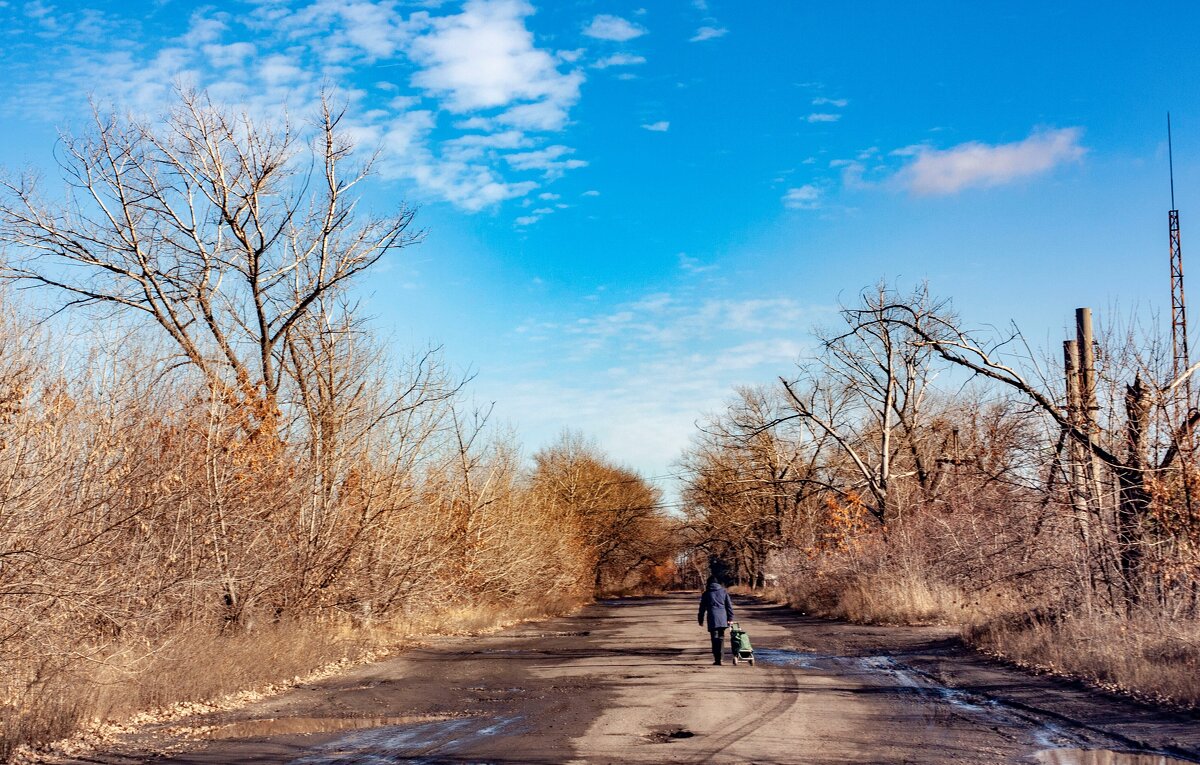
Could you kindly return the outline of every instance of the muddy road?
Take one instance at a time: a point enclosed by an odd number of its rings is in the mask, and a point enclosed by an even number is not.
[[[706,633],[696,625],[693,595],[671,596],[598,603],[571,617],[524,625],[486,637],[438,639],[428,646],[232,713],[191,719],[130,737],[122,751],[76,761],[93,763],[168,762],[180,765],[247,763],[304,765],[422,763],[1045,763],[1056,765],[1149,765],[1200,760],[1200,718],[1173,715],[998,666],[961,647],[949,631],[859,626],[808,618],[780,607],[735,598],[739,620],[753,638],[756,666],[712,666]],[[149,751],[173,746],[174,754],[153,756]]]

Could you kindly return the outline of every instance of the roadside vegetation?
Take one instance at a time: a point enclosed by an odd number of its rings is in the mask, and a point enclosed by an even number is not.
[[[1170,351],[1158,336],[1111,324],[1095,340],[1095,404],[1089,407],[1078,386],[1077,357],[1040,354],[1017,331],[974,330],[923,287],[907,294],[883,284],[842,309],[834,325],[817,330],[817,352],[771,385],[736,390],[727,407],[704,422],[683,462],[693,475],[685,491],[689,554],[680,574],[694,578],[716,564],[731,582],[766,590],[810,613],[867,622],[954,624],[979,648],[1038,669],[1083,678],[1103,687],[1184,705],[1200,705],[1200,474],[1195,456],[1196,382],[1172,376]]]
[[[331,664],[368,659],[425,633],[481,629],[520,618],[569,611],[599,591],[627,590],[671,578],[673,553],[655,489],[574,434],[527,460],[516,442],[467,399],[468,382],[445,366],[436,347],[396,358],[373,337],[350,292],[382,260],[401,257],[422,238],[409,207],[373,216],[359,207],[354,192],[373,170],[348,141],[343,114],[328,105],[309,126],[263,124],[185,91],[172,113],[154,121],[98,112],[90,130],[61,140],[59,178],[7,175],[0,183],[0,244],[7,283],[36,289],[30,303],[18,304],[12,288],[0,293],[0,758],[144,711],[287,682]]]
[[[30,175],[0,176],[0,637],[0,760],[110,722],[271,687],[384,654],[425,634],[481,630],[520,619],[567,612],[598,594],[628,594],[699,581],[713,568],[731,583],[773,593],[806,612],[870,622],[956,624],[976,646],[1020,663],[1177,704],[1200,704],[1200,457],[1195,450],[1199,382],[1171,375],[1171,355],[1157,336],[1112,324],[1097,336],[1094,406],[1079,388],[1078,358],[1038,354],[1017,332],[976,331],[926,290],[870,289],[818,334],[818,352],[771,385],[736,390],[727,408],[706,419],[684,459],[683,518],[666,515],[660,490],[571,430],[531,456],[469,399],[469,381],[446,366],[437,347],[397,356],[375,338],[352,295],[376,265],[421,244],[411,208],[369,215],[355,197],[373,167],[349,140],[344,114],[328,105],[305,127],[259,122],[211,103],[203,93],[181,92],[174,112],[154,120],[97,112],[89,131],[61,139],[57,186]]]

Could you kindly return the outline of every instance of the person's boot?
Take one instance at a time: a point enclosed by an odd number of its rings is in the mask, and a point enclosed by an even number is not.
[[[721,665],[722,661],[723,641],[717,637],[716,639],[712,639],[712,651],[714,660],[713,665]]]

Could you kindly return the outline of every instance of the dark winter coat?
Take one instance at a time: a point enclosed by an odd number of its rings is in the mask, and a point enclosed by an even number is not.
[[[698,616],[698,622],[703,626],[707,617],[707,625],[710,630],[715,629],[726,628],[734,618],[734,613],[730,596],[726,589],[719,582],[710,583],[701,597]]]

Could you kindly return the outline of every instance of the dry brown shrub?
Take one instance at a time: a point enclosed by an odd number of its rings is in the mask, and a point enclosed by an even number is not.
[[[1065,614],[1057,618],[1030,616],[990,621],[967,631],[968,638],[981,648],[1033,668],[1085,679],[1105,689],[1131,692],[1146,699],[1193,707],[1200,707],[1200,685],[1195,681],[1200,675],[1200,622],[1165,618],[1156,612],[1126,616]]]

